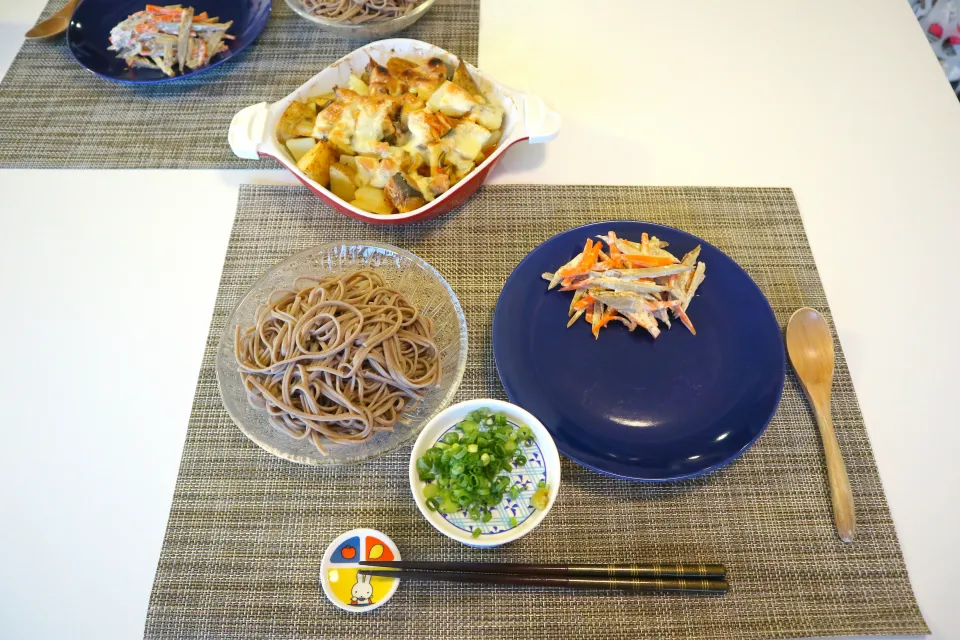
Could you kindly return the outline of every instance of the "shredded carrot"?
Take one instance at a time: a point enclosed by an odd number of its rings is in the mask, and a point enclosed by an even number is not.
[[[579,265],[578,265],[581,270],[588,270],[597,260],[602,248],[601,242],[597,242],[584,250],[584,255]],[[592,240],[588,239],[586,243],[590,244]]]
[[[653,311],[663,309],[676,308],[680,306],[680,300],[672,300],[662,301],[656,300],[658,301],[648,301],[646,304],[647,309]]]
[[[693,335],[696,335],[696,331],[692,322],[681,306],[674,307],[674,311],[683,323]]]
[[[595,266],[599,255],[603,247],[600,242],[594,243],[588,238],[579,263],[573,267],[562,269],[557,273],[563,277],[568,277],[588,274]]]
[[[171,16],[175,15],[179,15],[183,12],[183,8],[168,8],[164,6],[152,5],[146,5],[146,11],[152,13],[163,15],[167,15]]]
[[[593,305],[597,300],[590,295],[586,293],[574,306],[575,310],[585,309]]]
[[[597,339],[599,334],[599,330],[605,326],[618,315],[617,311],[613,309],[607,309],[601,316],[596,326],[593,327],[593,334]]]
[[[609,231],[607,237],[608,249],[609,249],[611,261],[615,269],[622,264],[622,253],[616,245],[616,235],[613,231]]]

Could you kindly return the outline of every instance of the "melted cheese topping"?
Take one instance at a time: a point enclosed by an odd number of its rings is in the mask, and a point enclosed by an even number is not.
[[[427,102],[427,107],[434,111],[438,111],[446,115],[459,117],[467,115],[478,103],[466,90],[447,80],[432,94]]]
[[[353,135],[352,145],[354,150],[359,154],[381,155],[386,152],[389,145],[382,141],[388,127],[392,129],[387,114],[392,106],[385,101],[377,101],[366,99],[360,103],[359,111]]]

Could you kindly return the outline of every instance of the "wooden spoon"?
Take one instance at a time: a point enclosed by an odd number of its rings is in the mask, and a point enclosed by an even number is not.
[[[66,31],[75,8],[79,0],[70,0],[63,8],[52,15],[48,18],[38,23],[25,34],[26,39],[41,39],[52,38],[60,35]]]
[[[834,367],[834,352],[832,339],[826,322],[819,312],[811,308],[801,308],[795,312],[789,320],[786,332],[786,343],[790,359],[814,412],[819,428],[825,455],[836,529],[841,540],[848,543],[854,539],[856,526],[853,497],[844,463],[831,418],[831,390]]]

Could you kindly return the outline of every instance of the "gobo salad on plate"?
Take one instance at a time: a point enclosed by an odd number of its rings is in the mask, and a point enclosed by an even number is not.
[[[643,232],[640,244],[619,238],[610,230],[605,236],[598,236],[598,241],[587,239],[583,250],[554,273],[543,273],[542,277],[549,282],[548,290],[561,285],[561,291],[573,291],[574,295],[569,308],[569,328],[582,316],[590,324],[593,335],[597,339],[600,329],[612,321],[622,322],[631,332],[640,325],[655,338],[660,334],[659,322],[671,327],[671,316],[679,320],[695,335],[695,328],[686,311],[705,276],[705,264],[698,261],[700,245],[679,259],[666,250],[668,243]]]
[[[124,59],[128,66],[157,69],[169,76],[206,66],[214,56],[229,49],[225,41],[234,37],[226,33],[233,22],[219,23],[217,17],[209,17],[206,12],[195,14],[193,7],[146,5],[145,10],[134,13],[111,29],[109,50],[118,52],[117,57]]]

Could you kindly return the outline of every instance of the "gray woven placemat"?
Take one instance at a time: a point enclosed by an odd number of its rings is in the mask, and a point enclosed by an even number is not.
[[[455,213],[429,223],[396,228],[367,226],[332,212],[302,188],[253,186],[242,188],[196,394],[168,527],[150,602],[145,633],[147,638],[529,638],[712,639],[809,637],[823,635],[929,633],[913,595],[843,354],[838,350],[833,410],[857,505],[858,540],[842,545],[834,532],[818,432],[793,375],[789,375],[780,409],[765,435],[738,461],[709,477],[672,484],[636,484],[605,477],[563,461],[564,482],[554,509],[535,533],[496,551],[473,551],[440,535],[420,516],[410,495],[407,478],[409,447],[359,466],[323,469],[300,466],[272,457],[245,439],[221,406],[213,366],[216,344],[227,315],[259,274],[294,252],[335,239],[384,241],[409,249],[431,262],[453,286],[468,316],[470,358],[458,399],[503,396],[493,363],[489,337],[494,306],[505,277],[525,254],[555,233],[582,223],[607,219],[643,219],[679,227],[702,237],[734,257],[764,289],[782,324],[793,310],[806,304],[830,313],[790,189],[487,186]],[[337,534],[358,526],[378,528],[392,537],[405,557],[415,559],[550,562],[679,561],[683,559],[725,562],[733,587],[725,597],[654,596],[559,590],[404,584],[388,605],[365,615],[337,610],[318,589],[318,567],[324,549]]]
[[[278,165],[270,159],[253,161],[236,158],[227,144],[227,130],[234,113],[251,104],[280,99],[335,60],[365,44],[361,41],[345,40],[324,31],[294,13],[283,0],[274,0],[271,18],[258,40],[236,57],[215,68],[177,82],[154,85],[131,86],[103,80],[84,70],[70,57],[64,39],[53,42],[25,42],[0,85],[0,168],[174,168],[178,169],[271,168]],[[440,0],[419,22],[396,36],[428,41],[476,64],[479,26],[479,0]],[[65,0],[52,0],[43,12],[44,17],[63,6]]]

